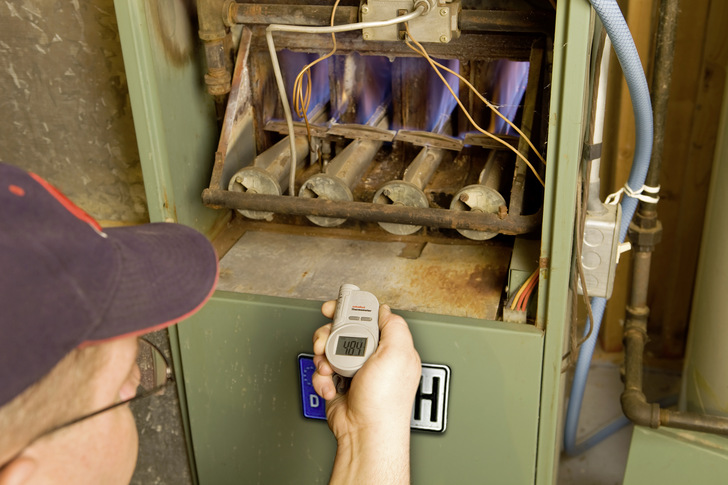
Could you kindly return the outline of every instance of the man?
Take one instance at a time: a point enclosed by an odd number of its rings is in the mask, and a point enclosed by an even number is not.
[[[138,436],[127,402],[138,397],[139,371],[136,361],[138,335],[168,326],[194,313],[210,298],[218,278],[217,255],[205,237],[186,226],[162,223],[104,229],[41,178],[0,162],[0,485],[48,483],[128,484],[136,462]],[[323,346],[331,324],[319,328],[314,335],[316,370],[314,388],[330,403],[327,407],[330,426],[339,443],[331,483],[409,483],[409,417],[421,367],[406,323],[383,305],[380,314],[380,347],[354,380],[347,395],[337,395]],[[335,302],[327,301],[321,311],[331,319]]]

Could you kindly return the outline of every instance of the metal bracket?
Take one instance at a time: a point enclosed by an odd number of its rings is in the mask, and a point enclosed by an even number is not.
[[[454,38],[459,37],[460,33],[458,24],[461,7],[460,0],[450,1],[439,0],[431,3],[435,6],[421,16],[409,21],[409,28],[414,38],[420,42],[448,43]],[[387,20],[396,17],[403,12],[413,11],[415,2],[411,0],[368,0],[361,4],[360,13],[362,22]],[[387,26],[389,27],[367,28],[362,30],[362,38],[367,41],[399,41],[404,39],[404,28],[400,25]]]

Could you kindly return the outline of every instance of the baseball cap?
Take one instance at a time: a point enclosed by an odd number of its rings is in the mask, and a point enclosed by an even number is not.
[[[44,376],[74,348],[130,336],[139,335],[174,324],[195,312],[211,297],[218,278],[218,262],[214,249],[205,236],[183,224],[155,223],[132,226],[104,228],[42,178],[12,165],[0,163],[0,406],[6,404]]]

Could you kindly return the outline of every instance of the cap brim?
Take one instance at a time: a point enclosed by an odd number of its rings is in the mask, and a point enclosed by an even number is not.
[[[91,331],[84,341],[86,345],[119,338],[143,334],[169,326],[187,318],[198,310],[213,295],[219,272],[217,255],[206,237],[191,228],[178,224],[154,223],[143,225],[103,229],[110,241],[116,246],[121,268],[115,290],[99,326]]]

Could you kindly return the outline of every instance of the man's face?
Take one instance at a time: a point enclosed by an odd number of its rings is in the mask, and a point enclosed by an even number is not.
[[[67,483],[80,484],[128,484],[135,468],[138,446],[138,436],[134,420],[128,406],[124,405],[104,412],[48,435],[26,448],[18,459],[21,466],[16,469],[27,478],[19,483],[35,484]],[[134,396],[139,380],[139,370],[136,364],[137,340],[133,337],[101,344],[108,356],[93,382],[88,382],[96,390],[86,412],[92,412],[124,399]],[[0,476],[0,485],[4,482]]]

